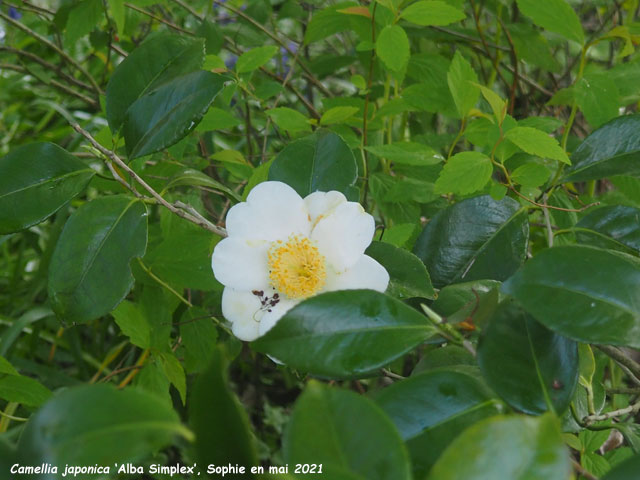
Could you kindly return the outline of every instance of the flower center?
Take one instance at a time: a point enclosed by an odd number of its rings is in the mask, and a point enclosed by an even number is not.
[[[277,290],[292,298],[306,298],[318,292],[324,284],[326,279],[325,258],[308,238],[292,235],[287,242],[280,241],[274,242],[268,254],[269,274],[272,286]]]

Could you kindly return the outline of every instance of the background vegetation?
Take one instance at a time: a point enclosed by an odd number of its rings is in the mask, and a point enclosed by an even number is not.
[[[208,465],[289,465],[289,472],[272,478],[380,479],[579,478],[631,479],[640,476],[640,179],[640,75],[638,1],[492,0],[382,0],[369,3],[278,0],[91,0],[48,2],[0,2],[0,315],[0,470],[6,479],[11,465],[111,465],[111,473],[82,478],[169,478],[148,472],[151,465],[195,464],[205,477]],[[258,183],[268,179],[286,181],[301,194],[338,189],[373,213],[379,228],[368,252],[388,269],[392,281],[386,294],[364,291],[324,294],[301,303],[259,341],[246,345],[234,338],[220,313],[221,286],[211,274],[210,254],[224,232],[225,213]],[[144,476],[113,473],[126,461],[145,467]],[[322,464],[322,474],[295,475],[294,464]],[[340,319],[323,329],[318,314]],[[281,359],[287,366],[274,364],[265,354]]]

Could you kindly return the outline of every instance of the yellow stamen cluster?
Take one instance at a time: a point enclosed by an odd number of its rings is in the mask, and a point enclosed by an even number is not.
[[[323,287],[326,278],[325,259],[316,246],[307,238],[294,235],[287,242],[275,241],[268,254],[269,274],[272,286],[278,291],[283,293],[290,298],[306,298],[316,293]]]

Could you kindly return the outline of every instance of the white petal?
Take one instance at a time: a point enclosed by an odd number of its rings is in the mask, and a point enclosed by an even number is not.
[[[228,321],[232,323],[232,330],[235,336],[241,340],[248,341],[252,341],[259,337],[259,329],[262,313],[260,299],[250,292],[234,290],[228,287],[224,289],[222,297],[222,311],[223,315]]]
[[[341,204],[331,213],[318,221],[311,233],[311,238],[317,242],[320,253],[324,255],[328,263],[337,272],[342,272],[354,265],[371,242],[375,229],[375,225],[373,217],[364,211],[361,205],[355,202],[346,202]]]
[[[286,298],[282,298],[277,304],[268,311],[264,313],[261,319],[259,327],[259,335],[261,336],[268,332],[287,311],[302,300],[298,299],[295,300]]]
[[[362,255],[354,265],[343,273],[327,272],[327,282],[324,291],[356,289],[369,289],[384,292],[388,286],[389,280],[389,275],[385,268],[374,259],[366,255]]]
[[[226,218],[226,228],[230,237],[256,238],[271,241],[287,238],[293,234],[308,236],[311,226],[304,200],[289,186],[281,182],[270,181],[259,184],[251,190],[247,198],[247,202],[240,203],[232,207],[229,211]]]
[[[304,201],[308,211],[311,223],[314,226],[322,218],[330,214],[341,204],[347,201],[346,197],[341,192],[335,191],[328,192],[315,192],[305,197]]]
[[[238,290],[250,291],[255,289],[260,290],[266,289],[269,285],[268,252],[270,245],[269,241],[243,238],[235,238],[227,237],[219,242],[215,247],[212,258],[212,267],[216,279],[225,286]]]

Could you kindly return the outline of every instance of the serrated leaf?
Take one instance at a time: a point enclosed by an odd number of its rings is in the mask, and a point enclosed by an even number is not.
[[[131,343],[141,348],[145,349],[150,347],[150,327],[144,315],[137,305],[129,301],[125,300],[112,312],[113,317],[120,328],[123,334],[129,337]]]
[[[535,24],[546,30],[559,34],[568,39],[576,41],[580,44],[584,44],[584,34],[581,23],[579,18],[571,6],[564,0],[517,0],[518,7],[523,14],[532,19]]]
[[[477,76],[470,64],[462,55],[459,51],[456,51],[447,74],[447,82],[456,107],[460,117],[466,117],[477,102],[480,92],[475,86],[478,82]]]
[[[352,117],[355,113],[359,111],[359,107],[342,106],[339,106],[328,109],[322,116],[320,120],[320,125],[329,125],[333,124],[342,123]]]
[[[551,172],[543,165],[536,163],[528,163],[518,167],[511,173],[510,177],[513,182],[528,187],[537,187],[546,183],[549,179]]]
[[[267,63],[278,51],[278,47],[274,45],[267,45],[269,46],[258,47],[250,50],[242,54],[238,59],[235,66],[236,73],[246,73],[254,71]]]
[[[559,145],[557,140],[544,132],[530,127],[525,127],[517,126],[505,132],[505,138],[513,143],[525,152],[543,158],[547,158],[557,160],[571,166],[571,162],[563,149]]]
[[[395,142],[397,143],[375,146],[368,146],[364,148],[370,152],[379,157],[385,158],[397,164],[406,165],[423,166],[436,164],[443,161],[443,157],[429,146],[414,142]]]
[[[462,20],[467,17],[461,10],[443,1],[435,0],[422,0],[411,4],[402,11],[400,17],[412,23],[423,26],[445,26]]]
[[[444,167],[435,183],[435,193],[442,193],[469,194],[482,189],[489,181],[493,172],[493,168],[490,158],[482,153],[474,151],[457,153],[445,163]]]
[[[270,117],[277,126],[292,133],[303,132],[311,132],[311,127],[309,123],[309,119],[304,115],[296,110],[286,107],[279,107],[265,111],[265,114]]]
[[[376,39],[376,53],[387,68],[393,72],[400,72],[405,68],[408,62],[410,53],[410,47],[408,38],[404,29],[397,25],[386,25]]]

